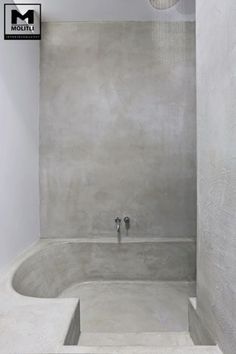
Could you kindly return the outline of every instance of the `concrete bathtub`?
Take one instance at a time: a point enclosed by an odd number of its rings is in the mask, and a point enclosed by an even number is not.
[[[41,240],[22,255],[18,257],[6,273],[0,279],[0,326],[2,330],[0,338],[0,347],[3,353],[45,354],[64,353],[96,353],[95,346],[99,347],[97,352],[110,353],[110,345],[140,344],[152,341],[153,345],[159,345],[159,332],[182,332],[188,331],[187,303],[189,297],[195,296],[195,241],[191,239],[155,239],[125,238],[120,245],[115,238],[103,238],[98,241],[93,239],[67,240]]]
[[[26,296],[44,298],[54,298],[59,296],[66,289],[76,284],[80,283],[98,281],[195,281],[195,260],[196,254],[195,243],[194,239],[125,239],[120,245],[115,239],[104,239],[100,241],[91,240],[53,241],[44,241],[38,249],[21,263],[15,272],[12,281],[12,285],[16,292]]]

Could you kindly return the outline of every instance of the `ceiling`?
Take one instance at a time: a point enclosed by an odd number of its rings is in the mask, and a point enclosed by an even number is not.
[[[156,10],[152,8],[148,0],[40,0],[31,0],[30,3],[42,3],[42,20],[45,22],[78,21],[123,21],[121,20],[133,21],[195,21],[195,0],[180,0],[174,7],[167,10]],[[20,3],[29,3],[29,0],[21,0]]]

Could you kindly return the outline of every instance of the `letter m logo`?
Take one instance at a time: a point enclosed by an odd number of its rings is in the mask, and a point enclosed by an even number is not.
[[[18,18],[22,20],[23,21],[27,19],[28,19],[28,24],[34,24],[34,10],[28,10],[23,16],[19,11],[15,10],[12,10],[11,16],[11,20],[12,24],[17,24],[17,20]]]

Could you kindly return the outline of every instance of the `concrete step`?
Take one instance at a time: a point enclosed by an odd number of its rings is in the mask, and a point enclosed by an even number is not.
[[[121,354],[222,354],[218,347],[212,346],[195,346],[163,347],[159,347],[147,346],[143,347],[141,346],[137,347],[133,346],[119,347],[108,346],[104,347],[87,347],[82,346],[77,348],[76,354]],[[75,353],[74,351],[69,353]]]
[[[190,336],[188,332],[168,332],[134,333],[82,333],[79,340],[79,346],[90,346],[88,347],[97,346],[111,346],[115,347],[128,346],[156,346],[161,347],[166,346],[170,347],[173,346],[192,346],[194,345]]]

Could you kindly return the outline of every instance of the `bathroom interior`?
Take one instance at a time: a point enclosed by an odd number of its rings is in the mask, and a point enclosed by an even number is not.
[[[232,0],[80,0],[41,0],[42,17],[41,40],[9,41],[0,38],[0,88],[2,128],[0,134],[2,145],[0,153],[0,229],[1,237],[0,260],[0,353],[7,354],[221,354],[236,354],[236,163],[235,122],[236,2]],[[28,1],[7,1],[23,12]],[[0,20],[3,29],[3,5]]]

